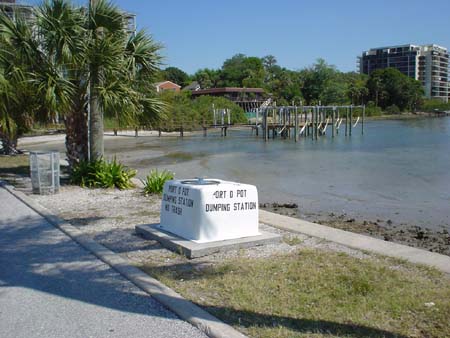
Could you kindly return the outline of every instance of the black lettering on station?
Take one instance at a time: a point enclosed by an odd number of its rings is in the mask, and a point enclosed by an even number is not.
[[[223,204],[219,203],[217,204],[206,204],[205,207],[205,211],[207,212],[224,211],[231,211],[230,204]]]
[[[236,202],[238,203],[234,203],[233,208],[234,211],[249,210],[253,210],[257,208],[257,203],[255,202]]]
[[[178,198],[178,204],[181,205],[192,208],[194,204],[194,201],[195,200],[180,196]]]
[[[172,203],[176,204],[177,202],[177,196],[165,194],[163,194],[163,201]]]

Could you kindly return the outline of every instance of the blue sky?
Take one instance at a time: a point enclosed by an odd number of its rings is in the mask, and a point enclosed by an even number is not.
[[[418,44],[434,43],[450,48],[450,0],[379,0],[375,1],[353,0],[279,0],[275,1],[257,0],[201,0],[191,1],[175,0],[167,1],[115,0],[116,4],[123,9],[137,14],[138,27],[147,29],[157,41],[161,42],[165,47],[163,52],[167,66],[176,66],[191,74],[200,68],[219,68],[224,60],[238,53],[261,57],[272,53],[277,59],[279,64],[290,69],[300,69],[314,63],[317,58],[323,58],[329,63],[335,65],[342,71],[356,71],[356,58],[364,50],[374,47],[409,43]],[[89,2],[77,0],[77,3]],[[32,0],[27,3],[38,3]]]

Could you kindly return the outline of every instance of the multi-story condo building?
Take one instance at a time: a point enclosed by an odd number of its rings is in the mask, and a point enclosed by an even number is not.
[[[17,14],[21,15],[25,20],[30,21],[32,20],[33,16],[33,7],[30,5],[22,4],[15,1],[17,0],[0,0],[0,11],[2,11],[8,15],[12,17],[12,16],[14,12]]]
[[[397,69],[406,75],[422,82],[426,97],[431,98],[438,98],[448,103],[450,96],[449,67],[449,54],[446,48],[434,44],[421,46],[409,44],[407,45],[391,46],[371,49],[362,53],[362,56],[358,57],[360,73],[369,75],[377,69],[392,67]]]

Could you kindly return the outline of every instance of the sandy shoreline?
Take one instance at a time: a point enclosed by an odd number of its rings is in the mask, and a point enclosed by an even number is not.
[[[318,205],[314,196],[302,196],[303,200],[296,200],[287,194],[284,201],[274,190],[261,191],[260,198],[264,203],[263,209],[354,232],[363,234],[444,254],[450,255],[450,241],[448,220],[424,222],[416,221],[414,217],[406,218],[413,204],[402,204],[403,209],[399,209],[393,200],[392,206],[380,204],[376,206],[382,213],[371,214],[371,204],[360,202],[351,203],[345,208],[340,206],[348,203],[347,197],[355,197],[344,190],[343,196],[327,193],[324,200]],[[226,157],[213,168],[211,157],[217,162],[219,154],[204,153],[202,148],[195,152],[190,148],[179,150],[176,145],[182,141],[161,142],[156,131],[139,131],[139,135],[144,137],[134,138],[134,131],[119,131],[119,136],[113,136],[112,132],[105,133],[107,151],[117,153],[117,159],[123,163],[139,170],[138,176],[144,178],[150,168],[166,168],[177,173],[177,177],[185,177],[182,171],[197,172],[213,172],[220,177],[224,172],[220,170],[220,164],[231,161],[232,157]],[[64,134],[56,134],[22,138],[19,144],[23,149],[50,149],[55,148],[64,151]],[[273,202],[284,203],[292,199],[301,204],[300,208],[287,208],[273,205]],[[421,205],[419,209],[427,210],[427,215],[439,209],[444,210],[441,205],[430,205],[433,209],[424,209],[425,205]],[[179,133],[162,133],[172,139],[179,138]],[[242,176],[241,181],[251,183],[252,177]],[[408,114],[403,117],[423,118],[423,116]],[[372,195],[363,196],[363,200],[373,201]],[[262,180],[273,177],[265,175]],[[418,181],[423,185],[427,182]]]

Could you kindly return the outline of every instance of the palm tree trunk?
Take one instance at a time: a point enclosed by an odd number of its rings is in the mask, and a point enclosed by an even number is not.
[[[98,70],[91,64],[90,75],[90,80],[89,87],[90,91],[89,98],[89,160],[92,161],[100,159],[104,156],[104,144],[103,135],[104,131],[103,118],[103,113],[100,106],[98,91],[96,87],[96,82],[98,78]],[[89,11],[91,12],[93,8],[96,4],[98,0],[89,0]],[[99,33],[101,36],[101,31]]]
[[[11,139],[6,135],[0,132],[0,142],[1,144],[0,153],[7,155],[22,153],[16,148],[17,146],[17,138],[13,139]]]
[[[68,161],[71,168],[80,161],[84,161],[88,159],[88,144],[87,121],[87,115],[85,110],[83,107],[79,107],[76,111],[71,112],[70,114],[66,115],[65,121],[66,133],[66,152]]]
[[[100,106],[99,101],[98,93],[92,80],[91,79],[89,103],[90,107],[89,128],[89,152],[91,161],[99,159],[104,156],[104,144],[103,135],[104,131],[103,118],[103,113]]]

